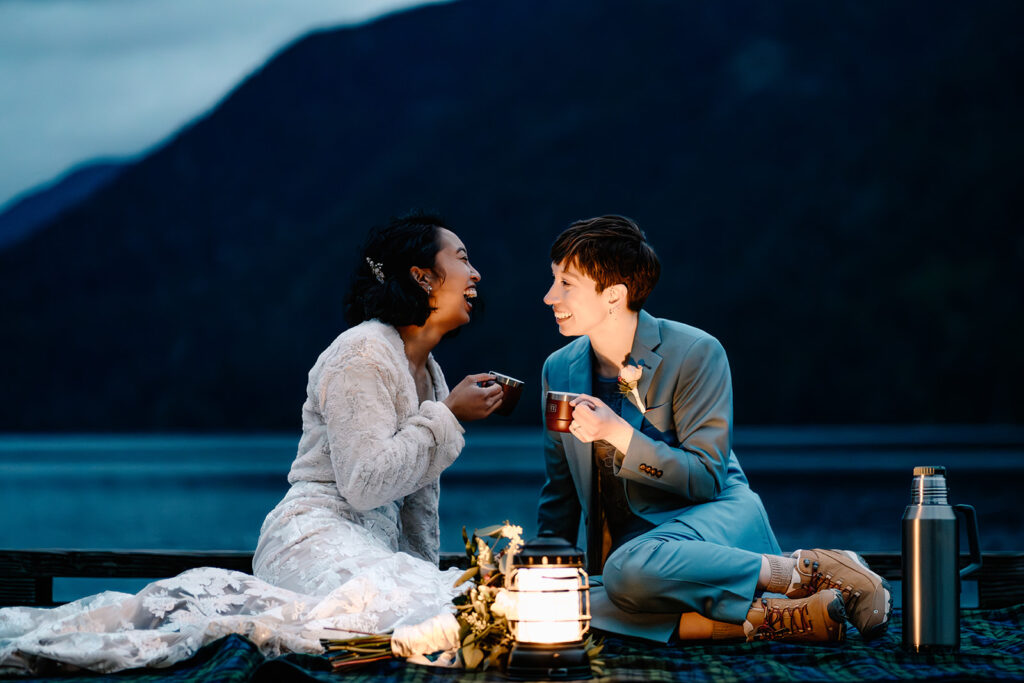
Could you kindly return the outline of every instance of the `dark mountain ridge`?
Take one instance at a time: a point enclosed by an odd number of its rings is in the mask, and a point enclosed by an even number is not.
[[[113,179],[129,163],[122,160],[98,160],[77,165],[50,182],[24,192],[0,207],[0,250],[24,238],[38,228],[44,227],[61,213],[97,191]]]
[[[2,429],[296,429],[307,368],[342,327],[341,300],[367,227],[414,206],[437,207],[452,221],[482,273],[488,316],[436,351],[452,384],[467,372],[494,369],[522,377],[536,391],[541,362],[562,341],[541,298],[549,283],[549,243],[571,220],[609,212],[630,214],[644,227],[663,260],[664,273],[647,309],[706,329],[724,342],[732,364],[738,422],[1023,422],[1024,404],[1019,397],[1024,339],[1019,275],[1024,258],[1019,181],[1022,58],[1016,34],[1024,7],[1015,2],[874,4],[794,2],[676,3],[656,0],[550,3],[539,0],[469,0],[397,14],[366,26],[315,33],[287,48],[235,89],[219,106],[48,227],[0,254],[0,307],[4,311]],[[513,418],[493,422],[539,422],[528,397]]]

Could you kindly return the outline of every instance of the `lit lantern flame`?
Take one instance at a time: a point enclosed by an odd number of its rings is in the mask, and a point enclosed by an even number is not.
[[[581,577],[578,568],[566,567],[520,568],[516,574],[515,586],[517,599],[516,612],[518,627],[516,638],[520,642],[543,643],[573,642],[582,639]]]

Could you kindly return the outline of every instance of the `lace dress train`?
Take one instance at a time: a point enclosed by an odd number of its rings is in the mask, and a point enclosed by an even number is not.
[[[268,657],[288,652],[320,653],[320,637],[338,638],[353,634],[390,632],[399,626],[416,624],[453,609],[451,600],[462,591],[453,586],[461,572],[457,569],[440,570],[432,563],[396,549],[398,541],[374,526],[371,515],[364,515],[361,526],[344,517],[349,508],[331,484],[297,483],[265,520],[254,562],[256,575],[213,568],[199,568],[150,584],[136,595],[107,591],[55,608],[10,607],[0,610],[0,675],[83,668],[102,673],[140,667],[166,667],[189,657],[204,645],[232,632],[246,636]],[[393,508],[379,510],[383,529],[395,528],[387,521]]]
[[[103,673],[138,667],[165,667],[188,658],[204,645],[233,632],[251,639],[267,657],[289,652],[320,653],[320,637],[345,637],[343,632],[387,633],[400,625],[415,624],[452,609],[451,601],[460,591],[452,586],[460,573],[457,569],[442,571],[430,563],[403,552],[394,552],[355,524],[349,534],[321,534],[322,543],[300,544],[296,553],[286,555],[278,565],[286,576],[289,565],[318,577],[324,593],[312,594],[289,590],[244,573],[212,568],[195,569],[151,584],[135,595],[108,591],[55,608],[10,607],[0,610],[0,675],[81,668]]]

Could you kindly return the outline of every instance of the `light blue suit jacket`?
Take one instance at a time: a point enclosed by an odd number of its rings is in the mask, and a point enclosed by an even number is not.
[[[631,400],[623,399],[622,415],[635,429],[626,454],[616,454],[615,473],[622,483],[631,510],[655,526],[686,513],[686,522],[706,540],[727,535],[731,522],[712,515],[699,515],[692,507],[715,499],[726,487],[749,484],[731,448],[732,432],[732,393],[730,372],[724,348],[714,337],[692,326],[654,317],[641,310],[630,358],[643,369],[637,388],[647,410],[643,415]],[[592,445],[581,442],[570,434],[547,431],[544,450],[546,477],[539,504],[539,532],[553,534],[574,542],[578,536],[581,511],[585,517],[591,498]],[[542,371],[542,397],[549,390],[592,393],[591,349],[588,337],[580,337],[549,356]]]

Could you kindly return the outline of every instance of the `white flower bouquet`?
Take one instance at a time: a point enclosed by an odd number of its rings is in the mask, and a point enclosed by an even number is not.
[[[469,670],[495,668],[504,669],[513,643],[509,620],[515,617],[515,600],[506,585],[506,577],[510,576],[514,556],[522,547],[522,527],[507,523],[479,529],[470,537],[463,527],[463,537],[470,566],[456,582],[456,586],[468,583],[468,589],[454,600],[455,614],[443,613],[415,626],[400,627],[390,634],[370,635],[344,639],[325,639],[321,642],[335,671],[345,671],[374,662],[394,658],[405,658],[413,661],[463,667]],[[591,639],[585,644],[594,671],[601,671],[602,662],[597,658],[602,647]],[[423,656],[446,653],[432,662]]]

